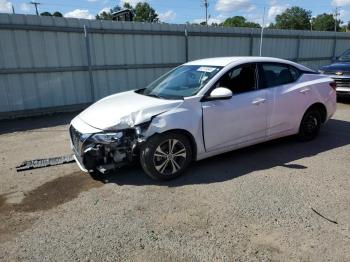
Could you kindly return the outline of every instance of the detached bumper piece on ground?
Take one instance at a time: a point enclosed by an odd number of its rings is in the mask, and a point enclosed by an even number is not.
[[[16,166],[17,173],[18,172],[33,169],[41,168],[46,167],[60,165],[74,162],[75,161],[73,155],[67,155],[65,156],[56,157],[52,158],[40,159],[25,161],[20,164],[21,165]]]

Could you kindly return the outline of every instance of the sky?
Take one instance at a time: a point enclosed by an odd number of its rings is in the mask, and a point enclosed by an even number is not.
[[[209,9],[208,11],[210,16],[209,23],[219,23],[232,16],[241,15],[245,17],[250,21],[262,24],[265,16],[264,23],[267,24],[274,21],[276,15],[281,13],[287,8],[293,6],[299,6],[312,11],[313,16],[323,13],[332,13],[337,6],[340,18],[346,24],[350,19],[350,0],[311,0],[307,1],[295,0],[209,0]],[[93,19],[95,15],[114,6],[118,5],[122,6],[124,2],[128,2],[134,5],[139,0],[35,0],[41,3],[38,8],[40,12],[48,11],[50,12],[59,11],[67,17],[71,17]],[[162,22],[182,24],[188,22],[200,22],[205,20],[205,9],[203,3],[204,0],[142,0],[149,3],[157,12]],[[15,9],[16,13],[23,14],[35,14],[35,10],[33,5],[29,4],[30,0],[0,0],[0,13],[8,13],[12,12],[12,5]]]

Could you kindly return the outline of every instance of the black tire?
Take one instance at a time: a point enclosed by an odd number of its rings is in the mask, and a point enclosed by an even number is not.
[[[140,162],[143,169],[151,178],[158,180],[169,180],[179,176],[184,172],[192,160],[192,148],[189,140],[184,134],[172,133],[158,134],[147,140],[140,150]],[[173,150],[169,152],[168,148],[173,148]]]
[[[308,141],[312,140],[317,137],[318,133],[319,133],[322,121],[321,114],[321,113],[318,109],[314,108],[315,109],[309,109],[304,115],[301,122],[298,135],[300,141]]]

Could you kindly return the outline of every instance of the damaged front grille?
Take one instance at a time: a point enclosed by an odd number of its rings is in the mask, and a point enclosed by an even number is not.
[[[80,133],[72,124],[69,129],[71,140],[72,148],[74,152],[76,159],[79,163],[82,169],[85,171],[97,170],[104,173],[109,170],[131,163],[136,155],[138,154],[138,146],[143,142],[142,137],[138,134],[134,128],[129,128],[117,131],[101,132],[100,133],[88,134]]]

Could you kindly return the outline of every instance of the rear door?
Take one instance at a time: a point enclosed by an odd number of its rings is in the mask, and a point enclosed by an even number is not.
[[[304,113],[306,108],[309,103],[311,90],[300,82],[299,80],[302,73],[297,69],[287,64],[277,63],[261,63],[259,66],[259,73],[263,88],[268,92],[266,93],[267,99],[272,103],[268,103],[267,134],[268,137],[275,136],[281,136],[285,133],[287,133],[298,130],[300,119]]]

